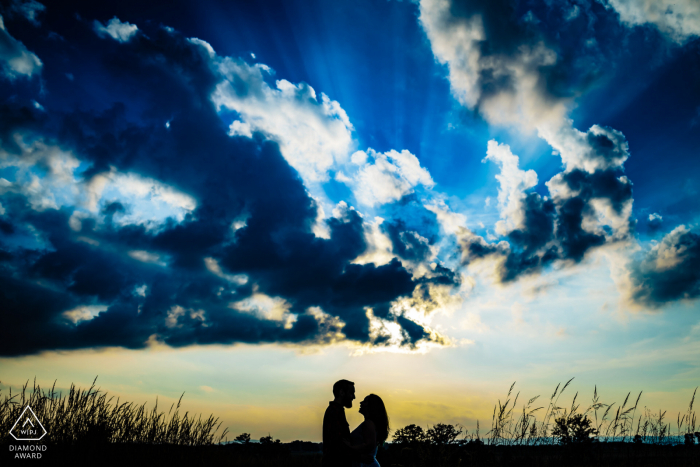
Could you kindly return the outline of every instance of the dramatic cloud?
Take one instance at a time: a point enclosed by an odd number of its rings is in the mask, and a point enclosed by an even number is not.
[[[110,36],[120,41],[118,47],[98,40],[94,54],[77,46],[74,52],[97,66],[95,81],[114,92],[101,110],[38,111],[33,105],[17,103],[0,107],[4,125],[0,134],[0,282],[1,318],[0,355],[21,355],[45,350],[108,346],[141,348],[156,340],[171,345],[280,342],[302,345],[348,341],[365,348],[420,348],[426,345],[446,345],[449,341],[430,327],[426,316],[455,302],[450,292],[461,283],[461,276],[440,264],[433,255],[437,217],[407,195],[417,184],[432,186],[431,177],[408,151],[372,155],[376,162],[358,166],[358,172],[377,170],[380,176],[390,175],[403,197],[385,199],[410,205],[419,213],[408,218],[387,215],[386,225],[366,222],[359,212],[342,202],[329,218],[318,218],[318,206],[303,183],[304,167],[321,177],[323,164],[313,159],[333,155],[333,145],[346,152],[351,140],[334,141],[331,135],[349,135],[351,127],[341,108],[324,97],[318,102],[309,86],[277,81],[276,90],[262,80],[266,67],[216,55],[203,41],[187,39],[168,28],[120,37],[118,19]],[[384,261],[357,261],[369,251],[368,236],[373,231],[388,239]],[[313,234],[318,223],[324,224],[325,238]],[[307,151],[312,162],[306,167],[302,161]],[[234,126],[227,111],[236,111]],[[274,111],[282,116],[274,127]]]
[[[31,77],[36,74],[40,73],[42,66],[41,60],[33,53],[28,50],[22,43],[11,36],[6,29],[2,15],[0,17],[0,66],[5,77],[13,80],[20,76]]]
[[[670,232],[658,243],[654,244],[641,260],[633,262],[630,275],[632,287],[630,295],[635,302],[646,307],[657,308],[670,301],[699,298],[700,294],[700,236],[692,232],[685,226],[680,225]]]
[[[681,45],[693,37],[700,36],[700,4],[695,0],[609,0],[609,4],[619,13],[621,21],[629,26],[652,25],[671,39]]]
[[[631,184],[619,169],[597,167],[590,172],[577,168],[565,171],[556,175],[546,183],[551,197],[542,197],[531,189],[537,185],[537,176],[533,170],[526,171],[520,170],[518,157],[512,154],[509,146],[490,141],[486,159],[496,162],[501,167],[501,174],[496,176],[500,186],[498,198],[501,218],[496,225],[496,234],[506,238],[496,243],[489,243],[483,238],[464,228],[459,235],[463,262],[467,264],[486,258],[496,259],[497,279],[502,282],[513,281],[521,275],[535,272],[556,260],[580,262],[589,250],[607,243],[628,240],[631,228],[632,190]],[[583,161],[607,161],[606,156],[613,151],[610,144],[599,143],[597,150],[585,152]],[[627,147],[623,137],[620,146]]]
[[[627,140],[620,131],[594,124],[586,133],[577,129],[567,115],[576,100],[600,75],[605,53],[598,45],[592,26],[599,18],[587,8],[557,6],[549,3],[535,11],[549,22],[546,28],[534,12],[536,6],[523,2],[495,1],[421,0],[420,20],[438,62],[445,65],[453,94],[462,105],[477,112],[489,123],[510,126],[527,133],[535,130],[561,158],[565,170],[545,182],[550,195],[544,197],[534,191],[538,182],[536,172],[520,170],[518,159],[506,145],[489,142],[486,160],[496,162],[502,170],[497,179],[500,185],[498,200],[501,219],[496,224],[495,233],[502,238],[491,242],[467,229],[457,229],[464,265],[490,258],[496,261],[497,279],[502,282],[515,281],[520,275],[537,272],[554,261],[580,262],[591,249],[611,243],[634,241],[632,183],[624,174],[624,164],[630,156]],[[669,18],[676,18],[672,30],[691,34],[685,20],[694,21],[694,8],[684,3],[677,7],[662,9]],[[649,16],[662,11],[653,7],[651,2],[619,2],[614,6],[627,9],[622,18],[640,17],[642,9]],[[571,40],[562,40],[566,27],[575,27],[584,27],[584,33]]]
[[[125,22],[121,22],[116,16],[107,23],[107,27],[97,20],[93,21],[93,26],[96,33],[101,37],[109,36],[119,42],[127,42],[135,35],[138,30],[138,26]]]

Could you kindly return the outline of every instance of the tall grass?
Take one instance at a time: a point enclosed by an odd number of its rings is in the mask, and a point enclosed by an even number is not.
[[[596,433],[593,439],[597,441],[615,441],[657,444],[675,444],[683,442],[686,434],[693,435],[698,428],[696,414],[693,408],[697,387],[693,393],[687,411],[678,415],[675,426],[675,434],[671,423],[666,420],[666,412],[653,413],[646,407],[642,410],[638,410],[642,392],[637,396],[632,406],[629,392],[621,405],[616,407],[614,403],[608,404],[601,402],[595,386],[590,404],[583,411],[578,401],[578,393],[575,394],[570,407],[559,407],[559,399],[573,380],[573,378],[562,385],[558,384],[546,405],[536,406],[539,396],[533,397],[523,404],[521,411],[515,412],[519,393],[513,394],[515,383],[511,386],[503,403],[499,400],[494,407],[491,428],[483,441],[491,445],[544,445],[555,444],[559,441],[553,435],[554,421],[561,420],[566,423],[578,414],[591,420],[591,424]],[[467,434],[467,439],[478,439],[478,434]]]
[[[27,405],[31,407],[48,433],[43,441],[56,444],[75,444],[84,442],[169,444],[191,446],[208,445],[221,442],[226,435],[227,429],[217,436],[221,422],[212,415],[205,419],[200,415],[180,414],[182,395],[176,404],[172,404],[167,414],[158,410],[158,400],[150,411],[146,409],[146,403],[139,405],[129,402],[121,402],[95,387],[96,377],[91,386],[84,390],[72,384],[67,394],[55,391],[55,383],[50,390],[42,390],[35,380],[30,389],[27,382],[18,394],[6,393],[0,404],[0,443],[8,443],[11,437],[8,433]]]

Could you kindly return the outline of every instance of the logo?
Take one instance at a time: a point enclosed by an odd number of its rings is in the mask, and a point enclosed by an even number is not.
[[[47,433],[45,429],[29,405],[24,410],[15,424],[10,430],[10,434],[18,441],[37,441],[42,439]]]

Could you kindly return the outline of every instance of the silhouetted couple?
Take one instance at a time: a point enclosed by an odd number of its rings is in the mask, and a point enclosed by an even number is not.
[[[381,467],[376,459],[378,447],[387,439],[389,432],[389,425],[388,416],[382,399],[374,394],[368,395],[360,404],[359,412],[364,416],[364,421],[351,433],[346,418],[344,408],[351,408],[355,395],[354,383],[347,380],[340,380],[333,385],[334,400],[330,402],[323,419],[323,467]]]

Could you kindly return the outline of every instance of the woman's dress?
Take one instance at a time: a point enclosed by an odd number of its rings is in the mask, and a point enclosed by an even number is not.
[[[366,423],[362,422],[351,434],[351,445],[357,445],[362,444],[364,441],[363,429]],[[368,448],[368,452],[372,455],[373,462],[369,463],[353,462],[353,467],[380,467],[380,465],[376,459],[377,452],[378,450],[378,446],[374,446],[374,448]]]

